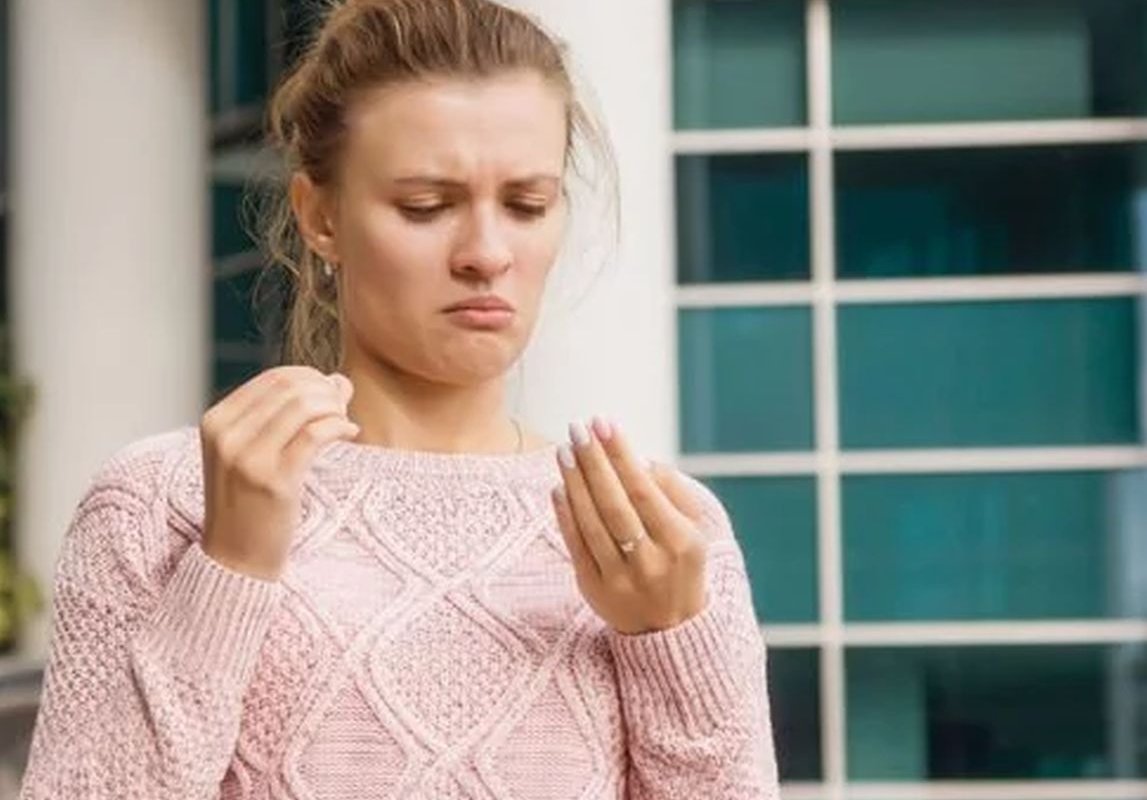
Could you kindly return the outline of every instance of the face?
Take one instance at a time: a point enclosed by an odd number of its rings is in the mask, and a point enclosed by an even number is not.
[[[524,349],[537,317],[546,280],[560,248],[567,216],[562,184],[566,153],[566,110],[560,93],[533,73],[511,73],[472,82],[453,80],[401,84],[364,96],[351,112],[338,185],[317,190],[299,175],[291,189],[309,243],[338,268],[344,346],[349,360],[366,357],[428,381],[462,386],[502,377]],[[459,304],[482,302],[507,310],[456,310]]]

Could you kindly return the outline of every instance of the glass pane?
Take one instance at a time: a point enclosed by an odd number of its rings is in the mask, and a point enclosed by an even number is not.
[[[221,109],[220,86],[221,76],[219,28],[220,24],[220,0],[207,0],[207,40],[209,73],[208,84],[208,96],[209,108],[212,114],[218,113]]]
[[[812,404],[812,351],[810,310],[803,308],[723,308],[710,310],[685,309],[679,312],[679,350],[682,433],[682,447],[685,452],[738,452],[772,450],[809,450],[813,443]]]
[[[1136,302],[1129,298],[1106,299],[901,305],[847,306],[839,310],[840,393],[842,441],[846,448],[882,448],[1130,444],[1140,441]]]
[[[213,385],[214,397],[212,404],[220,399],[226,394],[252,378],[257,374],[267,368],[261,361],[249,360],[235,360],[223,358],[216,358],[213,364]]]
[[[1039,273],[1130,271],[1147,266],[1147,147],[1116,145],[837,153],[836,160],[836,220],[838,273],[841,278],[915,277]]]
[[[212,236],[213,240],[212,249],[214,259],[249,251],[257,246],[244,227],[243,210],[244,190],[242,186],[231,184],[214,184],[212,188],[212,215],[213,225]]]
[[[237,66],[235,93],[237,106],[245,106],[262,101],[267,96],[269,76],[268,72],[269,52],[267,15],[269,0],[243,0],[234,4],[236,32],[238,51],[236,61]],[[275,13],[279,12],[275,1]]]
[[[948,0],[842,0],[832,3],[834,108],[837,123],[935,122],[1132,116],[1144,113],[1147,66],[1147,10],[1141,0],[994,0],[990,2],[952,2]]]
[[[212,112],[216,113],[261,102],[267,95],[270,76],[268,67],[270,48],[268,36],[268,13],[281,13],[276,2],[269,8],[269,0],[234,0],[227,2],[208,0],[208,32],[207,41],[210,70],[209,102]]]
[[[250,269],[228,278],[217,278],[214,282],[214,336],[216,341],[239,342],[260,342],[262,338],[257,326],[252,294],[259,275],[259,269]]]
[[[678,280],[683,284],[730,281],[749,281],[809,279],[810,272],[810,217],[808,167],[805,155],[679,156],[676,161],[678,254]]]
[[[1116,645],[857,648],[846,652],[848,777],[861,780],[1042,779],[1132,779],[1147,776],[1147,750],[1143,749],[1144,724],[1143,709],[1147,707],[1147,645]]]
[[[757,478],[730,477],[706,479],[706,483],[719,497],[729,513],[747,564],[757,616],[766,623],[812,623],[818,620],[816,486],[814,478]]]
[[[820,675],[819,652],[814,649],[790,649],[773,647],[768,650],[768,678],[774,739],[781,781],[814,781],[822,778],[820,731]]]
[[[805,68],[804,0],[726,0],[717,3],[706,0],[675,0],[673,7],[673,37],[675,125],[679,129],[760,127],[802,125],[805,119]]]
[[[1147,616],[1147,472],[1067,472],[1063,473],[937,475],[853,476],[844,479],[843,502],[846,618],[851,621],[958,620],[1135,617]]]

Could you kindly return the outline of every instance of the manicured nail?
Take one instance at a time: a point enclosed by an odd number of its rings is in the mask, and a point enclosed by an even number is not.
[[[614,430],[612,423],[602,417],[595,417],[592,424],[594,432],[600,441],[607,442],[612,438]]]
[[[558,455],[560,463],[567,469],[573,469],[576,465],[576,460],[569,444],[563,443],[558,449]]]
[[[571,423],[569,427],[570,436],[573,443],[579,446],[584,446],[588,444],[590,440],[589,432],[584,424],[580,421]]]

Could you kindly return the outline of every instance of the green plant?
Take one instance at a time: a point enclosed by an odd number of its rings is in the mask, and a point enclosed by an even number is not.
[[[0,327],[0,651],[11,649],[17,640],[22,626],[27,620],[42,610],[44,603],[42,593],[34,577],[20,569],[11,532],[11,515],[17,439],[19,431],[33,404],[34,392],[31,385],[14,377],[9,367],[7,331]]]

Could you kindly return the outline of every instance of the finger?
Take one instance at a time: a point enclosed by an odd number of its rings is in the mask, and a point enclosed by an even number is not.
[[[225,430],[248,411],[262,396],[269,392],[281,390],[284,386],[299,380],[311,380],[324,377],[321,372],[311,367],[299,366],[284,366],[268,369],[258,374],[232,391],[216,404],[204,415],[204,419],[220,430]]]
[[[279,458],[305,425],[315,420],[327,417],[336,418],[349,423],[340,397],[328,386],[296,393],[284,402],[279,404],[274,414],[268,418],[251,443],[252,448],[265,448],[266,452],[275,454],[275,458]]]
[[[570,428],[571,437],[575,443],[574,451],[599,517],[603,522],[615,545],[621,542],[635,541],[634,550],[623,554],[626,561],[639,567],[652,554],[648,542],[644,540],[649,534],[602,444],[596,435],[596,428],[588,429],[580,423],[574,423]]]
[[[687,483],[678,470],[662,464],[654,464],[651,472],[652,476],[665,495],[680,513],[694,523],[699,523],[702,519],[704,514],[701,502],[695,490]]]
[[[312,421],[302,427],[284,450],[281,463],[283,469],[294,475],[311,462],[317,450],[329,443],[339,439],[352,438],[358,434],[359,428],[356,424],[338,416],[327,416]]]
[[[593,431],[644,528],[655,543],[662,545],[676,544],[680,532],[688,529],[690,522],[679,510],[659,485],[651,468],[646,466],[634,453],[623,433],[617,425],[599,418],[594,420]]]
[[[562,485],[554,488],[551,495],[560,531],[570,553],[573,564],[576,571],[587,575],[598,576],[600,572],[596,563],[586,544],[574,518]]]
[[[602,575],[612,574],[623,567],[621,554],[615,542],[599,516],[571,447],[567,442],[558,447],[558,457],[570,510],[579,530]]]
[[[233,423],[227,435],[232,447],[241,452],[247,448],[267,448],[271,452],[279,453],[288,445],[301,426],[311,419],[329,415],[345,417],[345,408],[338,390],[332,381],[323,376],[299,380],[285,389],[272,393],[265,393],[248,409],[247,413]],[[293,428],[279,419],[285,415],[296,422]]]

